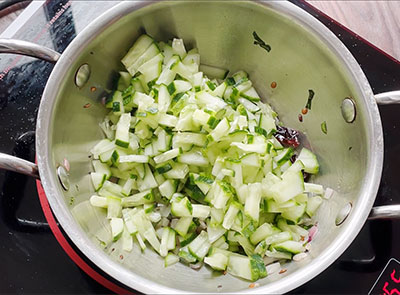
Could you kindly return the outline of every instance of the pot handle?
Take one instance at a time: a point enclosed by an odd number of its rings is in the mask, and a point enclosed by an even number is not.
[[[367,220],[386,219],[400,219],[400,205],[387,205],[385,206],[379,206],[373,207]],[[391,92],[386,92],[375,95],[375,98],[378,105],[400,104],[400,91],[389,91]]]
[[[60,57],[61,54],[49,48],[41,46],[37,44],[21,40],[9,39],[0,39],[0,53],[4,53],[19,54],[38,58],[52,63],[56,63]]]
[[[391,92],[386,92],[375,95],[375,97],[377,104],[381,105],[396,104],[400,104],[400,91],[389,91]]]
[[[57,62],[61,55],[57,52],[53,50],[46,47],[41,46],[37,44],[21,40],[9,39],[0,39],[0,53],[7,53],[24,55],[34,57],[53,63]],[[39,173],[37,165],[33,163],[17,157],[11,156],[0,152],[0,169],[3,169],[23,174],[34,177],[40,179]]]

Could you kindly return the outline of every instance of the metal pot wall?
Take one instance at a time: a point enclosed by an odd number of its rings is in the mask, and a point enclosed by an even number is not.
[[[367,218],[400,217],[400,206],[388,206],[371,209],[378,189],[383,162],[383,134],[377,103],[396,103],[400,101],[399,91],[374,96],[368,82],[356,61],[342,43],[325,27],[310,15],[289,2],[193,1],[157,2],[126,2],[118,5],[97,19],[76,37],[61,56],[54,51],[21,41],[0,40],[0,51],[31,55],[57,63],[45,87],[39,110],[36,133],[36,147],[38,168],[34,164],[2,154],[0,158],[0,167],[38,177],[38,172],[53,212],[69,237],[89,259],[106,272],[126,285],[141,292],[156,293],[202,292],[279,293],[288,292],[316,276],[340,256],[357,235]],[[303,132],[319,157],[322,171],[315,181],[335,190],[334,196],[322,206],[318,213],[319,233],[313,241],[309,256],[304,261],[287,264],[287,273],[277,276],[270,276],[259,281],[260,288],[248,289],[249,283],[230,276],[214,277],[206,267],[197,272],[179,264],[165,269],[158,255],[149,250],[143,255],[137,248],[120,263],[116,254],[98,242],[108,234],[95,227],[76,222],[76,208],[69,205],[70,198],[75,197],[75,206],[84,206],[93,191],[88,173],[91,169],[88,150],[102,137],[98,124],[106,114],[98,92],[110,90],[112,78],[122,67],[119,61],[143,30],[158,40],[167,40],[176,36],[183,38],[188,47],[198,47],[203,63],[228,68],[233,72],[240,69],[246,70],[263,98],[274,107],[285,124]],[[298,114],[307,99],[308,89],[313,89],[315,93],[312,110],[301,124],[298,120]],[[252,31],[257,32],[273,49],[268,53],[253,44]],[[71,168],[68,176],[61,165],[67,158]],[[320,126],[323,121],[327,122],[328,134],[321,133]],[[272,91],[267,81],[277,81],[279,87]],[[100,218],[98,212],[90,211],[94,218]],[[96,87],[99,91],[91,92],[90,87]],[[83,108],[90,101],[91,108]]]

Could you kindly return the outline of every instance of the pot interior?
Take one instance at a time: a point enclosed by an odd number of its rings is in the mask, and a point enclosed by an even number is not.
[[[227,275],[220,275],[205,267],[197,271],[179,263],[164,269],[163,259],[147,248],[142,255],[137,243],[131,253],[113,250],[110,231],[106,221],[104,210],[91,208],[86,201],[94,193],[89,174],[92,169],[88,152],[103,136],[99,124],[107,112],[100,100],[111,90],[118,71],[123,70],[121,59],[133,43],[144,31],[159,41],[166,41],[174,37],[183,38],[187,49],[198,47],[202,63],[227,68],[233,73],[238,70],[247,71],[262,99],[272,105],[285,125],[301,131],[305,136],[304,145],[309,146],[318,156],[321,168],[320,174],[312,180],[336,191],[330,201],[325,201],[317,216],[319,231],[312,243],[310,254],[304,261],[284,264],[287,273],[268,276],[258,282],[265,292],[275,292],[280,289],[278,280],[289,282],[294,277],[304,275],[301,269],[317,260],[327,251],[336,251],[329,246],[342,237],[343,226],[335,226],[335,218],[340,208],[350,200],[356,208],[367,171],[369,152],[367,107],[353,76],[330,46],[320,40],[312,28],[293,14],[300,10],[287,3],[262,3],[235,1],[210,1],[200,2],[176,1],[147,4],[126,3],[119,16],[112,18],[92,36],[86,35],[87,40],[69,47],[60,65],[56,66],[54,75],[64,78],[47,87],[56,89],[48,142],[51,178],[56,179],[56,167],[66,159],[70,162],[70,189],[66,193],[59,185],[56,189],[56,194],[49,197],[54,210],[70,211],[80,224],[60,221],[68,233],[76,232],[72,238],[78,246],[90,239],[88,247],[95,253],[106,252],[110,258],[101,265],[104,270],[131,287],[142,291],[157,290],[162,286],[189,292],[238,292],[248,290],[250,282]],[[357,105],[357,117],[353,124],[345,123],[341,113],[341,102],[346,97],[352,97]],[[76,70],[85,62],[91,67],[91,74],[87,83],[79,89],[74,82]],[[309,88],[315,92],[311,111],[299,122],[298,116],[307,101]],[[252,43],[254,30],[272,49],[268,52]],[[321,124],[326,121],[328,134],[321,132]],[[274,80],[278,86],[274,89],[269,86]],[[81,213],[87,209],[87,215],[83,219]],[[148,280],[148,287],[144,287],[143,279]],[[105,258],[99,254],[99,260]]]

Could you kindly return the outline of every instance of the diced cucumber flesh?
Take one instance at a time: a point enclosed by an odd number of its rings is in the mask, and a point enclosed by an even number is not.
[[[169,254],[165,257],[164,262],[164,266],[167,267],[177,263],[178,261],[179,263],[179,256],[176,255],[172,253],[167,253]]]
[[[300,153],[297,159],[297,160],[302,162],[304,165],[304,171],[308,173],[315,174],[317,174],[319,170],[319,164],[316,155],[309,150],[305,148],[303,148]]]
[[[221,253],[215,253],[211,255],[204,258],[204,262],[216,270],[226,270],[228,263],[228,256]]]
[[[175,231],[181,236],[185,236],[187,233],[190,226],[192,222],[192,217],[181,217],[176,224],[174,228]]]
[[[314,197],[309,197],[308,202],[307,200],[306,212],[308,216],[312,217],[316,212],[322,203],[322,198],[319,196],[312,196]]]
[[[113,241],[117,241],[122,235],[122,234],[124,227],[123,219],[121,218],[111,218],[110,223],[112,233]]]
[[[302,244],[303,243],[288,240],[288,241],[283,242],[273,245],[273,248],[278,251],[289,252],[295,254],[297,254],[303,252],[305,250]]]

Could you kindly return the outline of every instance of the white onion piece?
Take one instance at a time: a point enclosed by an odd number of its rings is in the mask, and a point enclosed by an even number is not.
[[[279,272],[281,270],[281,266],[279,262],[277,262],[266,266],[266,271],[268,275],[272,275],[271,274]]]
[[[334,192],[334,190],[330,188],[326,188],[325,193],[323,197],[328,200],[333,196]]]
[[[297,262],[301,261],[302,260],[308,256],[308,254],[303,252],[304,253],[299,253],[295,255],[294,255],[292,259]]]

